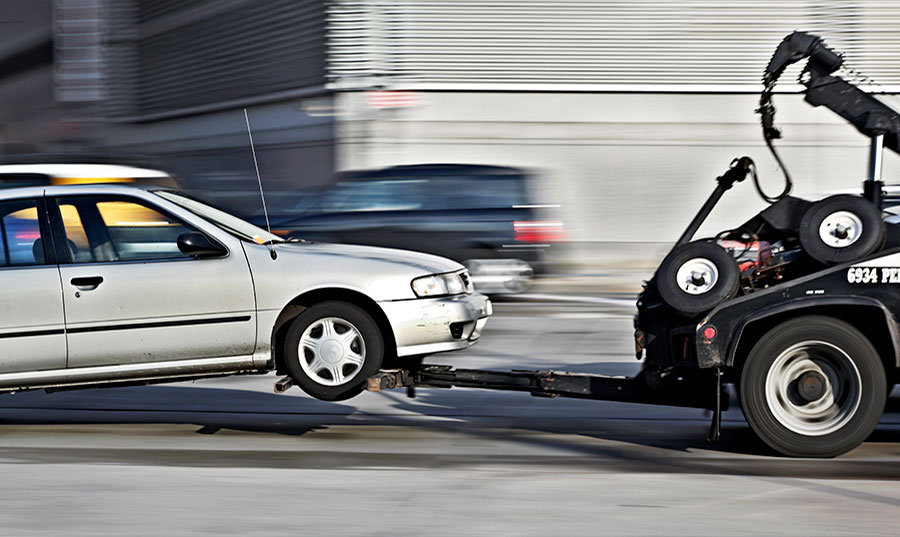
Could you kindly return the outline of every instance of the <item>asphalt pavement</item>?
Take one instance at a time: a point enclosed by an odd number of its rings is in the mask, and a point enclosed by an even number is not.
[[[706,443],[710,415],[702,410],[535,397],[524,394],[460,389],[420,389],[412,400],[402,391],[364,394],[347,402],[327,403],[310,399],[295,388],[282,395],[273,394],[274,375],[225,378],[154,386],[0,396],[0,527],[3,535],[308,535],[312,536],[651,535],[896,535],[900,502],[900,401],[896,392],[877,431],[861,448],[833,460],[782,459],[756,441],[737,409],[725,412],[722,442]],[[632,357],[631,299],[626,292],[567,296],[568,290],[537,289],[530,298],[499,302],[480,343],[468,351],[432,357],[429,362],[476,368],[557,370],[628,375],[640,366]]]

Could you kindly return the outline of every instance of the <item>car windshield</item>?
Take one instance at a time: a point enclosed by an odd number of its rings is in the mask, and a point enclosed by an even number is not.
[[[179,192],[162,190],[157,190],[153,193],[180,206],[214,224],[224,230],[242,239],[254,242],[258,244],[264,244],[270,242],[284,242],[283,239],[224,211],[215,208]]]

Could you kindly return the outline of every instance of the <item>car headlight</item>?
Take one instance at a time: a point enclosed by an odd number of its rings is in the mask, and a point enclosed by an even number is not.
[[[467,270],[455,273],[438,274],[417,278],[412,281],[412,288],[417,297],[429,297],[455,295],[472,292],[472,288]]]

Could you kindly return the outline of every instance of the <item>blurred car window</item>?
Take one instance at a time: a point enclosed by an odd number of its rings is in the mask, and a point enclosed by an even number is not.
[[[177,247],[178,236],[193,229],[169,216],[137,202],[111,199],[71,198],[59,204],[67,237],[74,262],[132,261],[188,258]]]
[[[364,211],[411,210],[421,209],[423,202],[423,193],[420,187],[424,180],[389,180],[387,181],[368,181],[339,183],[331,190],[326,192],[320,200],[320,209],[326,212]]]
[[[42,241],[36,202],[18,200],[7,202],[0,202],[0,230],[2,230],[3,251],[0,257],[0,266],[19,266],[44,264]]]
[[[508,208],[518,205],[529,204],[525,187],[525,180],[522,175],[516,176],[463,176],[457,177],[451,176],[432,179],[428,180],[428,204],[426,208],[447,210]]]
[[[414,179],[366,180],[342,182],[319,194],[306,196],[305,200],[294,209],[300,212],[326,212],[395,211],[428,210],[454,210],[508,208],[518,205],[528,205],[528,199],[524,175],[491,176],[487,175],[461,175]]]

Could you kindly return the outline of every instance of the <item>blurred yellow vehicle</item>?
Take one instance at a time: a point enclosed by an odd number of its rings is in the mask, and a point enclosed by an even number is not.
[[[63,163],[35,163],[33,164],[12,164],[0,165],[0,189],[28,186],[49,186],[79,184],[125,183],[146,186],[159,186],[178,189],[179,185],[172,177],[165,172],[159,170],[111,164]],[[115,203],[107,203],[101,215],[108,226],[136,225],[145,226],[166,226],[167,222],[159,222],[155,212],[143,210],[142,206],[132,205],[120,207]],[[80,222],[76,213],[69,207],[60,207],[62,217],[68,228],[78,228]],[[19,220],[37,220],[37,211],[32,209],[15,214]],[[87,237],[77,236],[70,238],[76,247],[84,247],[87,243]]]
[[[75,184],[128,183],[145,186],[154,185],[175,188],[179,186],[173,178],[165,172],[159,170],[111,164],[61,163],[36,163],[34,164],[10,164],[0,165],[0,188],[10,188],[26,186],[49,186]]]

